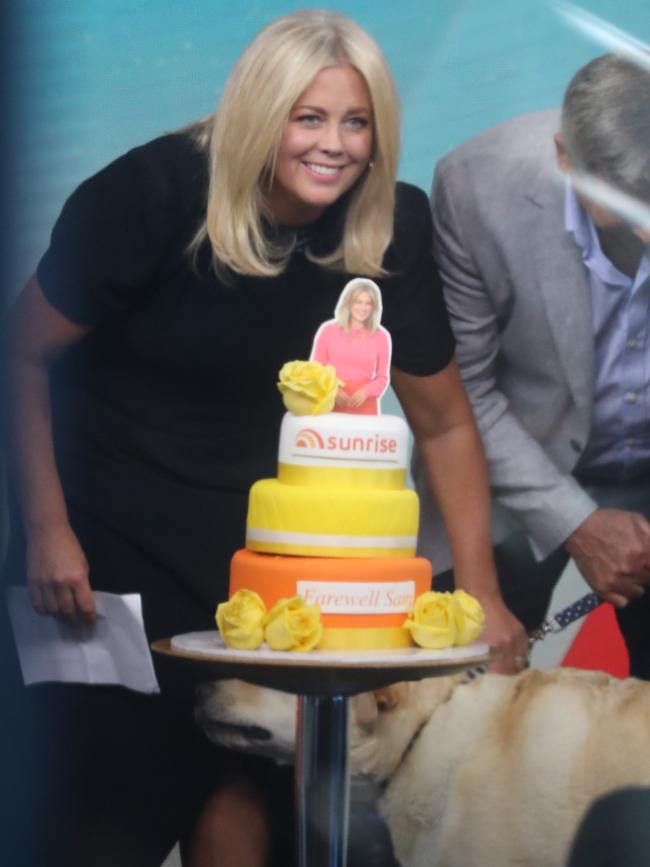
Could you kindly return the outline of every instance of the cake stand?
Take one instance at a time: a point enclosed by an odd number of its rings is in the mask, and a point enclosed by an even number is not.
[[[435,651],[412,647],[389,651],[315,651],[308,653],[291,653],[266,650],[240,651],[227,648],[216,631],[189,633],[154,642],[153,651],[177,658],[204,662],[206,678],[222,679],[235,678],[298,695],[295,769],[298,867],[346,867],[349,794],[348,739],[349,698],[353,695],[377,689],[396,682],[452,674],[486,663],[491,658],[488,646],[481,643]]]

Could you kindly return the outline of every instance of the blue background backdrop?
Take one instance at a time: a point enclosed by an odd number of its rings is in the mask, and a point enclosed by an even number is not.
[[[252,36],[272,18],[308,4],[275,0],[231,2],[223,0],[22,0],[16,3],[7,41],[14,157],[10,179],[8,287],[10,298],[35,267],[64,199],[77,183],[126,149],[212,111],[232,64]],[[401,3],[366,0],[319,4],[351,15],[379,40],[393,69],[403,101],[403,145],[400,176],[429,190],[434,162],[444,152],[479,129],[520,112],[559,104],[564,87],[575,69],[605,49],[568,26],[547,0],[407,0]],[[650,41],[650,3],[646,0],[586,0],[582,7],[646,41]]]

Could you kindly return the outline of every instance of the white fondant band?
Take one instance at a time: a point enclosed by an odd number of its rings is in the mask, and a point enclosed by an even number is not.
[[[287,412],[282,422],[279,445],[279,462],[287,464],[327,467],[338,464],[350,467],[387,469],[406,468],[409,448],[409,433],[407,425],[401,417],[388,415],[366,416],[341,413],[333,413],[317,416],[294,416]]]
[[[356,548],[405,548],[414,547],[416,543],[416,536],[355,536],[332,534],[316,534],[296,532],[279,531],[255,528],[247,528],[246,538],[251,541],[279,543],[301,545],[313,545]]]

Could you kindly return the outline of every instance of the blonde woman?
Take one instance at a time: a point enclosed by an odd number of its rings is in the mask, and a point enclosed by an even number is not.
[[[84,183],[70,196],[53,230],[51,244],[10,314],[8,343],[13,405],[13,465],[16,496],[9,578],[24,575],[36,611],[90,626],[96,618],[93,590],[140,593],[149,640],[212,627],[215,605],[227,596],[230,557],[243,544],[248,490],[253,480],[274,474],[281,407],[274,384],[284,361],[308,356],[313,336],[352,275],[377,279],[383,295],[383,318],[393,340],[393,383],[424,454],[452,543],[458,583],[481,598],[488,614],[489,638],[511,655],[523,638],[498,597],[489,541],[486,472],[473,419],[453,361],[453,342],[430,249],[431,225],[425,194],[395,181],[398,151],[398,102],[390,73],[376,42],[351,20],[331,12],[303,11],[282,17],[262,30],[236,63],[213,119],[134,148]],[[67,755],[55,781],[68,795],[36,805],[46,811],[65,807],[64,815],[44,816],[33,863],[158,865],[176,838],[186,839],[205,793],[219,780],[213,755],[193,734],[190,672],[184,667],[180,681],[157,659],[161,696],[144,696],[113,688],[51,687],[57,714],[48,714],[33,695],[32,725],[42,725],[44,738],[65,732]],[[214,863],[258,864],[267,843],[263,831],[252,835],[243,797],[226,823],[231,840]],[[189,864],[212,863],[192,847],[185,850]],[[55,842],[46,837],[49,826],[58,830]]]
[[[356,278],[347,284],[337,304],[334,320],[324,323],[317,332],[312,350],[312,359],[333,366],[343,384],[337,393],[335,411],[357,414],[379,414],[379,398],[388,387],[391,349],[390,334],[380,325],[381,311],[381,297],[378,287],[373,281],[363,278]]]

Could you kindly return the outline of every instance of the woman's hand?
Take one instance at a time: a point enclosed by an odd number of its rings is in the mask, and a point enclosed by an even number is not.
[[[505,605],[500,595],[496,595],[480,599],[486,617],[486,625],[480,639],[488,644],[495,654],[495,660],[488,665],[491,672],[506,674],[516,674],[528,667],[530,647],[528,636],[523,626]]]
[[[337,392],[335,399],[335,405],[339,407],[350,407],[350,399],[347,393],[340,387]]]
[[[348,398],[348,406],[351,408],[358,408],[367,400],[367,396],[366,392],[362,389],[358,389],[355,393]]]
[[[27,545],[27,584],[33,606],[39,613],[61,617],[73,625],[92,625],[95,620],[95,604],[89,581],[87,560],[76,536],[67,523],[52,529],[30,531]]]

